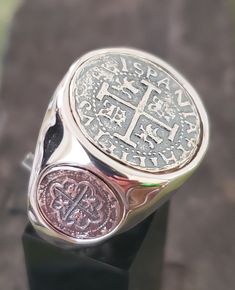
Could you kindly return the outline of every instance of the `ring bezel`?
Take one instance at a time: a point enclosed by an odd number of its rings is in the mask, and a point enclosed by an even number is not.
[[[163,200],[169,198],[171,192],[180,186],[193,172],[197,168],[204,156],[208,147],[209,135],[209,127],[207,115],[202,102],[194,89],[184,77],[164,61],[148,53],[128,48],[110,48],[104,49],[96,50],[86,54],[77,60],[71,67],[56,90],[50,103],[44,120],[39,135],[35,158],[29,185],[29,217],[33,225],[44,238],[61,243],[68,242],[73,245],[82,246],[93,245],[98,243],[133,224],[132,220],[140,220],[148,215],[152,212],[160,205]],[[74,115],[76,115],[75,106],[71,103],[70,94],[70,88],[71,82],[78,68],[85,62],[94,56],[110,52],[133,54],[153,62],[162,67],[177,80],[190,95],[194,102],[201,120],[201,142],[198,150],[190,162],[172,172],[147,172],[125,165],[117,160],[106,154],[85,137],[78,125]],[[103,237],[86,240],[76,239],[65,235],[52,229],[43,219],[38,212],[36,197],[37,186],[43,175],[49,168],[52,169],[63,165],[82,168],[95,174],[118,193],[125,209],[125,213],[117,228]],[[140,207],[128,212],[128,206],[124,190],[118,182],[121,180],[129,184],[129,188],[137,186],[144,188],[146,184],[151,188],[157,188],[157,186],[162,185],[161,190],[156,196],[148,205],[148,211],[144,213],[147,205]],[[56,122],[55,113],[58,112],[64,126],[65,130],[63,138],[63,146],[59,147],[58,152],[54,152],[46,165],[42,165],[43,147],[43,141],[47,130]],[[110,171],[110,176],[106,176],[106,171]],[[131,222],[127,222],[128,218]]]
[[[86,54],[76,61],[71,68],[64,93],[67,96],[63,98],[63,104],[60,108],[68,118],[67,120],[69,125],[73,128],[72,131],[87,150],[93,154],[100,160],[109,166],[120,172],[129,178],[133,178],[141,182],[153,182],[157,179],[162,180],[172,180],[189,173],[197,167],[205,154],[208,146],[209,134],[209,127],[207,115],[199,96],[195,90],[184,77],[164,61],[148,53],[128,48],[111,48],[107,49],[101,49]],[[76,72],[83,63],[95,56],[104,54],[107,53],[124,53],[138,56],[142,58],[157,64],[176,79],[180,84],[189,94],[194,102],[201,121],[201,141],[198,149],[191,160],[179,168],[176,168],[170,172],[161,171],[163,172],[155,172],[145,171],[125,165],[116,159],[109,156],[97,147],[88,139],[84,135],[78,124],[78,118],[75,106],[75,100],[71,100],[71,92],[70,92],[72,80]]]

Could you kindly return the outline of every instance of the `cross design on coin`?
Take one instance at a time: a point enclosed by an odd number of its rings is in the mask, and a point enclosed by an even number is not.
[[[108,155],[132,167],[149,171],[164,171],[183,166],[192,158],[200,141],[200,118],[194,103],[187,91],[171,74],[153,62],[133,56],[124,54],[120,55],[111,54],[103,56],[97,56],[83,64],[82,68],[78,69],[71,83],[70,99],[75,120],[82,133],[96,146]]]
[[[114,136],[118,138],[124,142],[130,145],[135,148],[136,148],[137,144],[135,142],[131,141],[131,135],[141,115],[143,115],[151,120],[155,122],[161,127],[168,131],[169,133],[168,138],[170,141],[174,141],[174,138],[179,128],[178,124],[174,124],[173,127],[171,127],[161,121],[156,117],[154,117],[147,112],[145,110],[146,105],[150,96],[153,92],[155,92],[159,94],[161,93],[161,89],[155,86],[146,80],[141,80],[141,83],[147,87],[143,96],[141,100],[137,106],[132,105],[131,103],[127,102],[109,91],[109,85],[107,82],[103,82],[103,83],[97,95],[97,99],[101,101],[105,96],[109,96],[126,106],[134,110],[135,112],[130,124],[124,136],[119,134],[120,133],[114,133]]]
[[[99,200],[99,205],[96,206],[96,210],[94,210],[94,208],[92,212],[92,207],[88,204],[88,207],[81,205],[82,201],[87,201],[89,204],[88,199],[90,197],[86,197],[86,194],[90,193],[89,196],[94,196],[94,190],[92,186],[92,185],[85,181],[81,181],[77,186],[76,192],[76,196],[74,199],[72,198],[58,186],[53,187],[54,192],[56,195],[56,197],[54,201],[58,198],[63,197],[68,201],[69,201],[71,205],[70,204],[69,208],[65,214],[62,218],[63,221],[67,221],[73,212],[77,209],[81,210],[81,212],[86,214],[91,221],[99,219],[98,211],[102,206],[100,201]]]
[[[38,204],[41,212],[47,224],[52,226],[57,230],[65,234],[74,238],[84,239],[88,239],[107,234],[115,228],[119,223],[122,216],[122,209],[118,200],[115,194],[103,181],[93,174],[83,169],[68,166],[64,166],[58,169],[47,172],[43,177],[40,182],[37,193]]]

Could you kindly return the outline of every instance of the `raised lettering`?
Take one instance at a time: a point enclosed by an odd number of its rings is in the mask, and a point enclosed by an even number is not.
[[[187,100],[183,100],[183,93],[181,89],[180,89],[176,91],[175,90],[175,94],[177,97],[177,101],[179,106],[183,107],[191,105],[189,104],[191,103]]]
[[[157,82],[157,84],[160,88],[161,85],[163,85],[167,88],[166,89],[170,90],[169,84],[170,82],[169,78],[165,78]]]

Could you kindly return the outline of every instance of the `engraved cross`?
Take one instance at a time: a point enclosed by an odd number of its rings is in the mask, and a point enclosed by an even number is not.
[[[144,111],[145,107],[150,96],[153,90],[159,94],[160,92],[161,94],[161,90],[146,80],[142,80],[141,83],[144,84],[147,88],[141,100],[137,106],[134,106],[128,102],[111,93],[108,90],[110,85],[106,82],[103,83],[97,97],[98,100],[102,100],[106,95],[110,96],[114,99],[130,108],[134,109],[135,111],[134,115],[128,128],[124,136],[117,133],[114,133],[114,135],[126,143],[134,147],[134,148],[138,145],[129,139],[137,123],[140,116],[141,115],[143,115],[154,122],[155,122],[160,126],[168,131],[169,133],[168,140],[173,141],[179,127],[176,123],[173,127],[171,127]]]
[[[80,189],[79,192],[79,193],[75,199],[73,199],[65,193],[58,187],[53,188],[55,192],[58,196],[62,196],[67,199],[72,203],[72,205],[63,217],[62,220],[65,222],[74,210],[76,208],[78,208],[84,212],[89,216],[94,219],[99,218],[93,213],[92,213],[80,205],[80,203],[89,188],[89,186],[90,185],[86,184],[80,193]]]

